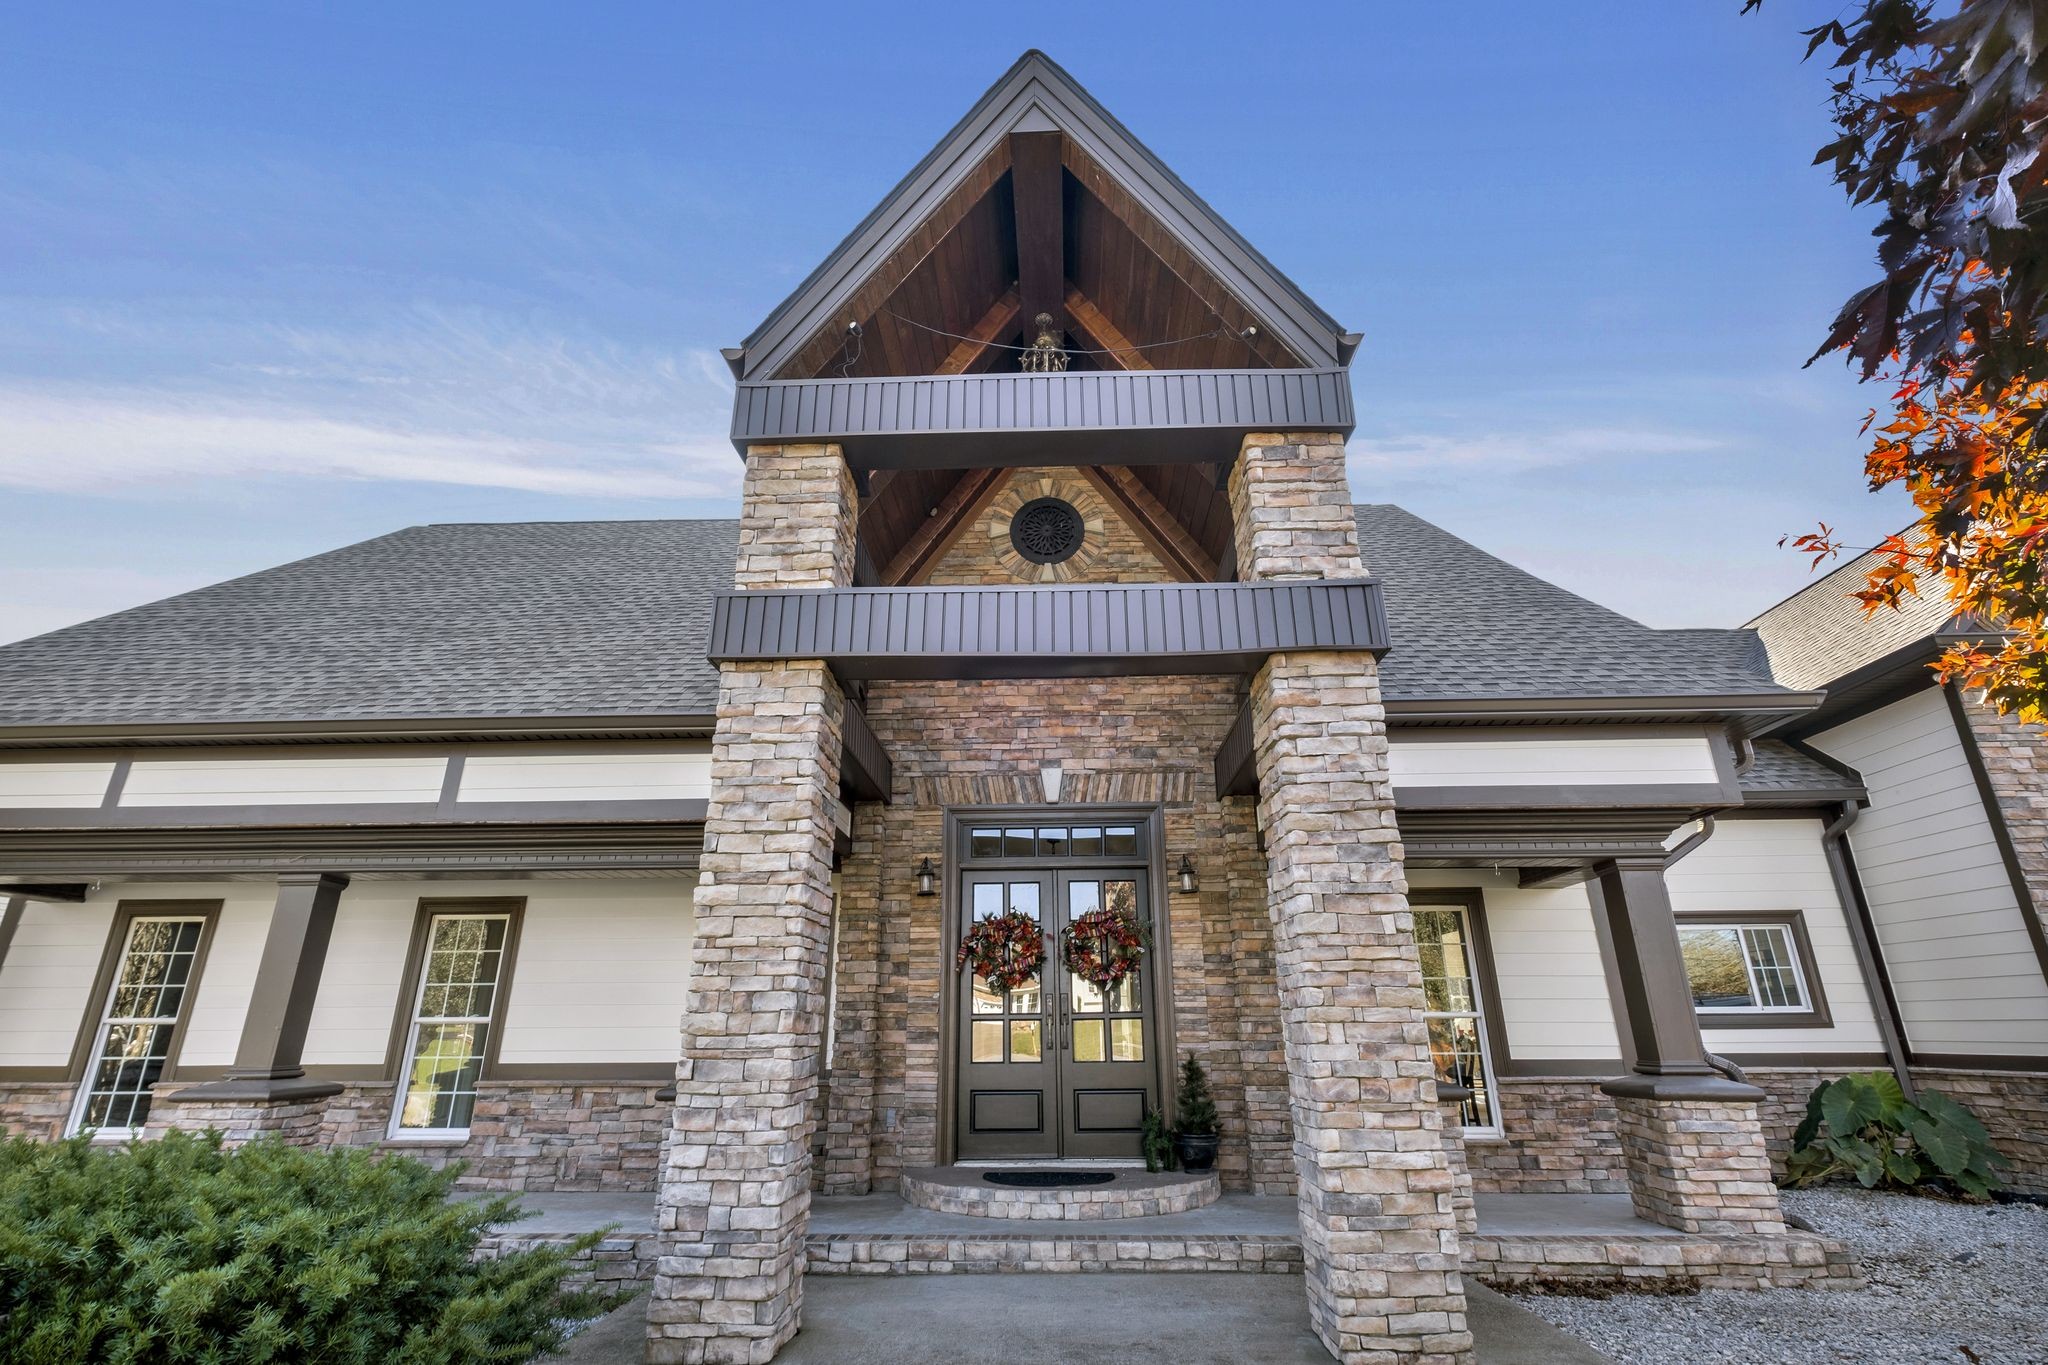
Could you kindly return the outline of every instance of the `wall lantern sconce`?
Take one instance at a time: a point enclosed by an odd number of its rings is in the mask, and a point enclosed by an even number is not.
[[[1200,889],[1195,868],[1189,855],[1184,854],[1177,869],[1178,888],[1181,893],[1191,894]]]
[[[931,860],[928,856],[922,859],[916,873],[917,895],[927,897],[936,894],[937,873]]]

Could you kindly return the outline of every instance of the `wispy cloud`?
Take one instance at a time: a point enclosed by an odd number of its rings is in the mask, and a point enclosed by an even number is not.
[[[1562,426],[1545,430],[1492,430],[1466,433],[1424,432],[1355,437],[1346,449],[1353,475],[1366,485],[1416,485],[1466,478],[1481,471],[1493,477],[1600,462],[1627,461],[1699,454],[1722,447],[1723,440],[1691,432],[1631,426]]]
[[[447,484],[583,497],[717,499],[735,495],[740,470],[723,432],[731,382],[716,352],[636,350],[489,313],[416,309],[370,326],[286,327],[211,316],[138,316],[75,308],[57,313],[61,325],[83,335],[124,337],[146,356],[178,352],[203,363],[106,379],[0,379],[0,486],[83,494],[194,489],[213,479],[300,478]],[[0,319],[0,331],[14,331],[25,319]]]

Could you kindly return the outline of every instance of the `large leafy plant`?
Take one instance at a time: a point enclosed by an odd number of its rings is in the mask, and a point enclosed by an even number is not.
[[[1939,1092],[1923,1090],[1909,1102],[1895,1076],[1885,1072],[1865,1072],[1821,1084],[1810,1096],[1804,1120],[1795,1133],[1786,1184],[1797,1188],[1851,1176],[1866,1188],[1909,1188],[1945,1179],[1970,1198],[1984,1199],[2001,1184],[1993,1168],[2008,1163],[1992,1147],[1986,1130],[1969,1110]]]
[[[0,1140],[0,1360],[28,1365],[467,1365],[523,1362],[561,1345],[564,1319],[590,1315],[610,1301],[561,1289],[572,1255],[598,1238],[481,1260],[473,1255],[486,1228],[515,1216],[510,1200],[450,1201],[456,1170],[436,1171],[408,1158],[377,1159],[371,1151],[292,1148],[272,1139],[224,1152],[216,1135],[171,1134],[160,1141],[97,1149],[83,1138],[52,1144]]]

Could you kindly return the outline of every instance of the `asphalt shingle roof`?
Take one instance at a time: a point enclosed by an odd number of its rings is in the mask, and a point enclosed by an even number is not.
[[[1872,551],[1849,561],[1758,616],[1750,624],[1765,642],[1774,675],[1787,685],[1800,688],[1820,688],[1903,647],[1942,631],[1955,617],[1941,585],[1921,575],[1919,595],[1905,597],[1897,610],[1884,609],[1866,614],[1861,602],[1849,595],[1865,586],[1867,572],[1880,558]]]
[[[1362,551],[1368,567],[1383,582],[1393,648],[1382,662],[1382,687],[1389,700],[1553,698],[1754,694],[1782,690],[1771,680],[1759,638],[1748,630],[1655,630],[1505,562],[1395,505],[1366,503],[1357,509]]]
[[[704,660],[713,592],[730,584],[737,543],[736,521],[646,521],[419,526],[0,648],[0,726],[162,724],[626,715],[701,715],[716,709],[717,671]],[[1701,695],[1774,691],[1752,631],[1656,631],[1537,578],[1394,506],[1370,505],[1357,509],[1368,565],[1384,581],[1394,647],[1382,669],[1389,700]]]
[[[704,657],[714,588],[730,585],[737,544],[737,522],[671,521],[422,525],[0,648],[0,725],[164,724],[462,717],[701,714],[716,709],[717,673]]]
[[[1823,762],[1780,741],[1764,740],[1754,744],[1754,762],[1738,776],[1738,785],[1745,794],[1752,796],[1786,795],[1795,793],[1830,792],[1861,789],[1862,783],[1857,779],[1840,773]]]

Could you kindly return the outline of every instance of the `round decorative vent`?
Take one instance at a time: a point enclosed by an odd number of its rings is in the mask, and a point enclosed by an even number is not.
[[[1079,512],[1063,499],[1047,496],[1025,503],[1013,516],[1010,527],[1011,542],[1016,551],[1028,561],[1039,564],[1057,564],[1069,559],[1081,548],[1084,532],[1083,520]]]
[[[1115,1179],[1114,1171],[1082,1170],[1059,1170],[1007,1169],[986,1172],[982,1177],[985,1182],[998,1185],[1025,1188],[1063,1188],[1110,1183]]]

